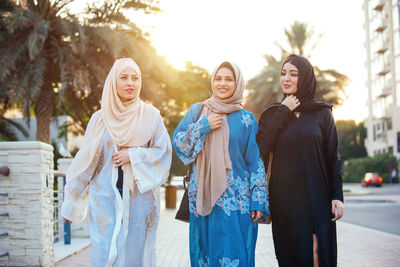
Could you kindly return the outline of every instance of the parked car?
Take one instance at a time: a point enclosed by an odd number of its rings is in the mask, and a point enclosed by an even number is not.
[[[371,185],[378,186],[382,186],[382,182],[383,180],[381,176],[380,177],[378,173],[366,173],[363,178],[361,184],[362,182],[362,186],[367,186]]]

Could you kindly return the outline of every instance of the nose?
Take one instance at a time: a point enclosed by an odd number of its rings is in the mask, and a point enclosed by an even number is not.
[[[133,79],[129,78],[128,81],[128,85],[133,85],[134,83]]]

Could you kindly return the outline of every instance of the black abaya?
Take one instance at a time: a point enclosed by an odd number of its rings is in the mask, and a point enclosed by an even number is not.
[[[336,224],[330,220],[334,217],[331,211],[331,200],[343,200],[342,184],[337,134],[335,124],[331,112],[331,106],[323,103],[310,102],[302,106],[301,113],[298,119],[285,105],[275,104],[268,107],[261,117],[257,142],[267,165],[269,152],[273,152],[272,172],[269,187],[270,206],[275,252],[280,266],[313,266],[313,243],[312,234],[316,233],[318,242],[319,266],[337,266]]]

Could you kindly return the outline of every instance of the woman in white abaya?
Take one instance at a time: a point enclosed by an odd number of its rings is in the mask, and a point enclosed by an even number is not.
[[[101,103],[101,109],[93,114],[88,124],[83,143],[67,172],[64,201],[61,213],[66,220],[73,222],[81,222],[88,214],[88,225],[91,242],[91,259],[93,267],[102,266],[124,266],[151,267],[156,266],[156,253],[155,249],[156,233],[159,219],[160,199],[160,185],[164,183],[168,177],[171,160],[171,145],[169,137],[158,110],[154,107],[141,101],[139,97],[141,86],[141,72],[136,63],[130,57],[116,60],[109,73],[104,85]]]

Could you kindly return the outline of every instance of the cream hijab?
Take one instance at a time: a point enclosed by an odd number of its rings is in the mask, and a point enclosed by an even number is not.
[[[213,114],[219,114],[223,115],[223,121],[221,127],[210,132],[207,136],[204,143],[203,148],[197,157],[196,166],[197,164],[197,172],[198,190],[196,202],[197,211],[202,217],[210,214],[215,204],[227,188],[227,172],[231,171],[231,165],[228,148],[229,144],[229,126],[227,120],[227,115],[242,109],[244,86],[244,81],[242,73],[238,66],[230,62],[227,62],[233,67],[236,80],[236,89],[233,95],[228,99],[219,99],[213,95],[203,103],[204,107],[201,116],[207,116]],[[215,76],[222,63],[213,71],[211,82],[212,88]]]
[[[159,117],[159,111],[152,106],[141,101],[139,97],[142,82],[141,77],[141,71],[135,62],[130,58],[122,58],[115,61],[106,79],[103,90],[101,102],[101,109],[93,114],[88,124],[82,145],[67,172],[67,183],[80,179],[80,175],[93,173],[96,166],[92,163],[95,156],[99,145],[106,128],[118,150],[122,148],[140,147],[148,143],[153,136],[156,123]],[[133,68],[139,77],[139,81],[137,98],[125,103],[121,101],[117,93],[116,82],[119,74],[128,67]],[[130,163],[121,166],[124,172],[124,178],[128,179],[129,190],[133,193],[134,187],[134,179]]]

